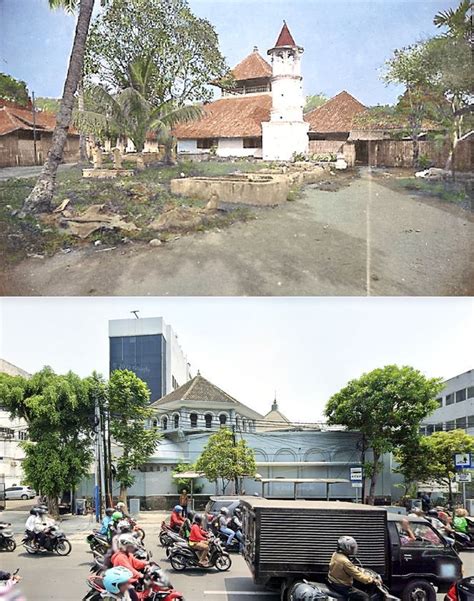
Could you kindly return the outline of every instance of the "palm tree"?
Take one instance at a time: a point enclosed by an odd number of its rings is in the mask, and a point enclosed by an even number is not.
[[[62,160],[68,132],[72,119],[75,93],[82,76],[83,65],[86,42],[94,5],[94,0],[49,0],[49,4],[52,9],[62,8],[70,13],[79,8],[73,45],[69,60],[69,64],[59,111],[56,117],[56,125],[53,133],[51,147],[41,173],[32,191],[25,201],[20,215],[23,216],[27,213],[43,211],[50,211],[58,166]]]
[[[189,105],[178,107],[171,101],[166,101],[155,107],[148,99],[152,91],[154,68],[151,55],[134,60],[128,67],[128,87],[115,94],[109,91],[100,85],[91,86],[87,89],[86,98],[86,106],[90,109],[75,113],[75,123],[81,131],[111,139],[115,138],[130,139],[138,153],[142,153],[148,132],[154,132],[159,140],[165,145],[166,155],[165,159],[169,160],[172,144],[171,127],[180,122],[185,122],[200,118],[202,114],[202,108],[195,105]]]
[[[472,30],[471,21],[471,11],[474,5],[470,0],[462,0],[456,9],[451,8],[445,11],[442,11],[436,14],[433,20],[434,25],[439,28],[444,27],[448,28],[448,35],[454,37],[461,37],[471,41]]]

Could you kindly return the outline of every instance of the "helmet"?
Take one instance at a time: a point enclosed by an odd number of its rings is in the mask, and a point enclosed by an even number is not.
[[[229,509],[227,507],[223,507],[220,509],[220,513],[224,515],[228,515],[229,513]]]
[[[353,556],[357,555],[358,549],[357,541],[353,537],[349,536],[343,536],[338,539],[337,544],[337,550],[342,553],[348,556]]]
[[[117,529],[123,533],[132,531],[131,530],[131,526],[128,520],[124,519],[122,519],[118,521],[117,525]]]
[[[120,509],[119,510],[126,507],[125,503],[123,502],[118,502],[116,506],[116,509]]]
[[[187,513],[187,517],[191,523],[193,522],[195,514],[193,511],[188,511]]]
[[[241,509],[238,507],[236,507],[234,511],[234,515],[238,518],[240,518],[242,514]]]
[[[114,594],[119,593],[119,587],[120,585],[128,582],[133,576],[132,572],[128,569],[122,566],[118,566],[110,569],[105,572],[103,579],[103,584],[106,590],[110,593]]]
[[[318,600],[327,599],[326,594],[314,585],[308,583],[304,581],[295,583],[291,588],[289,594],[289,599],[292,601],[313,601]]]
[[[173,512],[178,513],[182,513],[183,509],[181,505],[176,505],[173,510]]]
[[[438,517],[438,511],[435,509],[430,509],[429,511],[428,509],[427,515],[431,517]]]
[[[37,515],[38,511],[38,509],[36,508],[31,508],[29,513],[31,514],[29,515]]]
[[[125,549],[129,546],[131,546],[135,548],[137,547],[137,542],[135,538],[129,534],[123,534],[118,536],[118,547],[121,549]]]
[[[119,511],[114,511],[112,514],[112,520],[117,521],[122,520],[123,518],[123,514]]]
[[[115,509],[113,508],[106,508],[105,512],[106,516],[112,517],[115,511]]]
[[[200,524],[202,523],[202,519],[201,515],[197,514],[195,514],[194,518],[194,522],[198,524]]]

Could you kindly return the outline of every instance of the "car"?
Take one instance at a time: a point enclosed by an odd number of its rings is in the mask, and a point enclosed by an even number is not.
[[[5,489],[5,499],[8,500],[19,500],[17,499],[26,500],[31,499],[35,497],[36,493],[31,487],[25,486],[13,486]]]
[[[240,498],[233,496],[211,496],[205,508],[205,519],[207,524],[211,524],[218,514],[223,507],[227,507],[229,510],[229,518],[233,515],[234,511],[240,504]]]

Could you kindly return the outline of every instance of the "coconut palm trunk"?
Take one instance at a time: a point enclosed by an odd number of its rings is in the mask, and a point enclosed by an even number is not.
[[[70,59],[60,107],[56,120],[56,124],[53,134],[51,147],[41,173],[32,191],[25,201],[22,210],[22,214],[52,210],[53,195],[58,166],[62,160],[68,132],[72,119],[75,93],[82,76],[83,65],[86,42],[94,4],[94,0],[80,0],[79,11]]]

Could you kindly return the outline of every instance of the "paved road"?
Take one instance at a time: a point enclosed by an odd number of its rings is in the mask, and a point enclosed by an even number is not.
[[[3,180],[18,178],[30,178],[39,175],[42,169],[42,166],[21,166],[17,167],[8,167],[0,168],[0,181]],[[59,165],[59,170],[64,170],[75,166],[75,162],[70,164],[65,164]]]
[[[29,259],[17,266],[3,285],[3,295],[74,295],[175,296],[215,295],[229,296],[360,295],[446,296],[474,294],[474,217],[467,211],[438,201],[421,201],[407,194],[391,190],[375,182],[369,174],[336,192],[325,192],[309,186],[298,201],[258,212],[256,221],[234,225],[229,229],[187,236],[157,248],[139,245],[127,245],[108,252],[98,252],[94,249],[57,255],[49,259]]]

